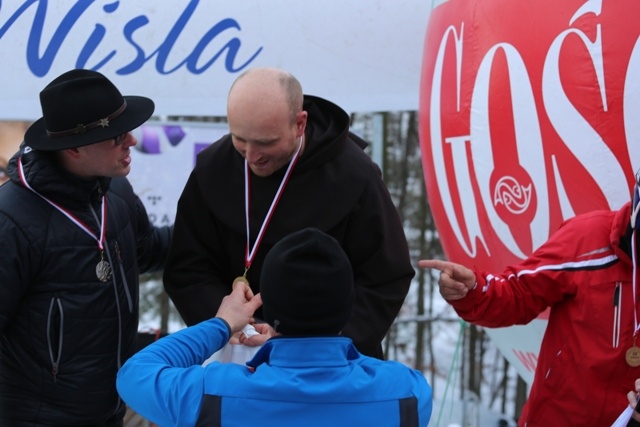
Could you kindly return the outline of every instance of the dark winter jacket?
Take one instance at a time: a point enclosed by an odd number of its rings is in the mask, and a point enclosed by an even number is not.
[[[260,273],[265,255],[278,240],[294,231],[307,227],[315,227],[331,235],[339,241],[350,259],[354,273],[356,295],[354,313],[343,331],[363,354],[381,357],[381,342],[402,305],[414,273],[402,224],[377,166],[363,150],[367,143],[349,131],[349,116],[335,104],[317,97],[305,96],[304,108],[308,113],[304,152],[292,171],[247,275],[251,287],[255,293],[260,290]],[[229,293],[234,278],[243,274],[246,244],[244,160],[234,148],[230,136],[226,136],[200,153],[179,201],[173,242],[165,269],[164,286],[188,326],[214,317],[222,298]],[[286,166],[271,176],[261,177],[250,174],[250,233],[252,246],[286,170]]]
[[[125,178],[83,180],[62,170],[53,159],[53,154],[32,151],[28,148],[10,160],[8,170],[11,180],[0,188],[0,426],[109,426],[122,421],[125,409],[114,386],[117,370],[135,350],[138,319],[138,273],[161,268],[169,245],[170,229],[156,229],[150,225],[145,209]],[[103,195],[107,204],[105,258],[114,269],[109,281],[98,281],[96,266],[102,257],[96,241],[67,217],[21,183],[17,163],[20,154],[26,181],[35,191],[59,205],[97,234]]]

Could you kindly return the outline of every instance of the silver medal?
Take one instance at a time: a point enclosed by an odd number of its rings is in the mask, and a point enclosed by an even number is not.
[[[112,270],[110,265],[107,261],[103,260],[102,260],[97,264],[96,269],[96,273],[97,277],[101,282],[105,282],[111,278],[111,276]]]

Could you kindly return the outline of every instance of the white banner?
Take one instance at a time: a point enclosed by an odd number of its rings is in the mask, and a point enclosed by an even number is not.
[[[141,199],[147,210],[151,222],[157,226],[170,225],[174,222],[178,200],[190,173],[195,165],[196,155],[203,149],[229,132],[226,124],[170,124],[148,123],[132,132],[139,143],[131,150],[132,164],[128,177],[136,193]]]
[[[273,66],[287,69],[299,78],[306,93],[328,98],[350,112],[365,111],[414,110],[418,108],[420,71],[424,36],[432,2],[425,0],[267,0],[219,0],[215,1],[177,0],[162,2],[155,0],[10,0],[0,2],[0,76],[0,120],[33,120],[41,115],[38,99],[38,92],[57,75],[72,68],[91,68],[106,74],[126,94],[149,96],[156,102],[158,115],[224,116],[228,89],[240,71],[257,66]]]

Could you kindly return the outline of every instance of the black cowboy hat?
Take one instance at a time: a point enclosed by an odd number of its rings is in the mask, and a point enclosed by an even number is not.
[[[53,151],[88,145],[113,138],[137,128],[152,116],[155,106],[151,99],[139,96],[123,96],[111,81],[99,72],[81,69],[74,69],[59,76],[46,86],[40,93],[40,100],[43,116],[32,124],[25,133],[25,144],[31,148],[46,151]]]

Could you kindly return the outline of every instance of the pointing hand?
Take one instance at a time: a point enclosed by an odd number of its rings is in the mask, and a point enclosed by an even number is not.
[[[474,272],[470,269],[462,265],[451,262],[440,260],[420,260],[417,265],[421,268],[432,268],[440,271],[439,283],[439,290],[442,296],[447,300],[457,300],[465,297],[469,290],[475,286],[476,280]]]

